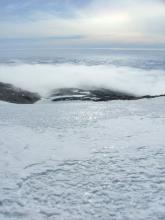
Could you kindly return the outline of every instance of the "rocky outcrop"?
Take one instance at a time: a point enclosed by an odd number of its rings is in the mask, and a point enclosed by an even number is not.
[[[70,101],[74,100],[81,101],[93,101],[97,102],[102,101],[123,100],[135,100],[145,98],[153,98],[163,96],[165,96],[165,95],[151,96],[148,95],[144,96],[137,96],[130,94],[122,92],[114,91],[113,90],[97,88],[93,89],[88,89],[68,88],[64,88],[60,89],[56,89],[52,91],[50,96],[46,98],[52,102],[63,101]],[[0,82],[0,100],[19,104],[32,104],[36,102],[42,98],[36,93],[33,93],[13,86],[13,85]]]
[[[69,88],[65,88],[63,89],[58,89],[53,91],[50,97],[51,100],[54,101],[78,100],[87,101],[101,101],[120,100],[135,100],[145,98],[151,98],[160,97],[158,96],[152,96],[146,95],[148,96],[137,96],[130,94],[122,92],[114,91],[107,89],[85,89]]]
[[[13,85],[0,82],[0,100],[9,102],[13,103],[24,104],[32,104],[39,100],[40,98],[40,96],[38,94],[34,93],[24,90],[21,89],[13,86]]]

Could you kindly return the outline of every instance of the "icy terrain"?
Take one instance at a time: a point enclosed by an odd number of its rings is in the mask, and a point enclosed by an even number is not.
[[[153,220],[165,219],[165,116],[165,97],[150,99],[146,99],[135,101],[117,101],[97,103],[89,102],[63,102],[51,104],[19,105],[0,102],[0,220],[74,220],[144,220],[148,219]]]

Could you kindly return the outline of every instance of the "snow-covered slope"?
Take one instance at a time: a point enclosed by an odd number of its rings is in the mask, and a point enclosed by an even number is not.
[[[67,219],[76,220],[144,220],[148,219],[152,220],[165,219],[165,142],[165,97],[153,99],[146,99],[134,101],[116,101],[99,103],[87,102],[63,102],[51,104],[19,105],[0,102],[0,220],[61,220]]]

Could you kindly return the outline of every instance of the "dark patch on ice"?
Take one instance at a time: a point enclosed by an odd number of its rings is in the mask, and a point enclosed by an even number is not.
[[[24,104],[32,104],[39,100],[40,98],[40,96],[38,94],[27,91],[13,86],[13,85],[0,82],[0,100],[9,102],[13,103]]]

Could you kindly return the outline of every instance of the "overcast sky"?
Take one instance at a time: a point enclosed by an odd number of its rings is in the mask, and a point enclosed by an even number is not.
[[[25,45],[42,45],[58,47],[124,47],[128,46],[135,47],[142,47],[144,46],[165,48],[165,0],[0,0],[0,45],[20,44]]]

